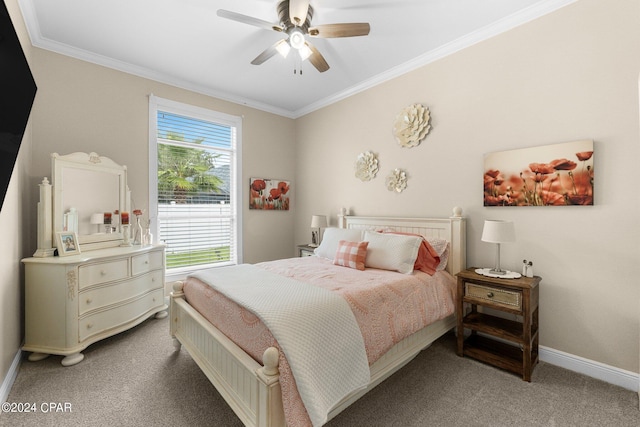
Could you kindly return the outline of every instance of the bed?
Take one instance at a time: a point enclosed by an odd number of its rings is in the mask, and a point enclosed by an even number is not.
[[[170,314],[170,330],[176,349],[184,347],[244,424],[248,426],[286,426],[282,389],[288,384],[283,372],[281,377],[281,354],[275,346],[268,347],[262,354],[262,364],[231,340],[195,308],[187,302],[184,290],[185,282],[175,282],[171,293]],[[426,238],[445,239],[448,243],[448,258],[445,271],[452,276],[466,267],[465,230],[465,221],[459,209],[454,209],[454,215],[447,218],[407,218],[339,216],[338,221],[340,229],[353,230],[371,230],[419,235]],[[455,326],[455,314],[450,314],[407,336],[375,360],[369,367],[368,384],[344,396],[328,413],[327,420],[334,417],[378,384],[398,370],[434,341]],[[325,365],[323,372],[331,371]]]

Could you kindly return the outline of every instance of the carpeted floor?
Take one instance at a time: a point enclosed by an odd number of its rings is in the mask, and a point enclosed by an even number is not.
[[[327,424],[332,427],[361,426],[595,426],[640,427],[640,412],[636,393],[541,362],[534,371],[532,384],[524,382],[516,376],[469,359],[456,357],[454,337],[450,334],[443,337],[397,373]],[[40,362],[23,362],[7,401],[11,403],[28,403],[36,409],[35,413],[0,413],[0,426],[195,426],[242,426],[240,422],[185,351],[175,352],[168,331],[168,320],[149,319],[134,329],[90,346],[85,352],[85,360],[77,365],[65,368],[60,365],[61,356],[52,356]]]

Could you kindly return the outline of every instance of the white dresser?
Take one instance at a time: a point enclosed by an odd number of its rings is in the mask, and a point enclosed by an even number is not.
[[[165,254],[163,245],[147,246],[114,247],[89,251],[76,255],[64,257],[35,257],[22,260],[25,266],[25,342],[23,349],[34,353],[28,358],[33,361],[42,359],[50,354],[66,355],[61,364],[68,366],[79,363],[85,356],[80,352],[92,343],[126,330],[140,323],[151,316],[165,317],[167,307],[164,301]]]

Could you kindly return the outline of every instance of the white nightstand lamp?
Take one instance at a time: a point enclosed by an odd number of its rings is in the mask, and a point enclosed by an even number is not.
[[[501,269],[500,262],[500,244],[502,243],[515,242],[515,233],[514,224],[512,221],[490,220],[485,220],[481,239],[482,241],[496,244],[496,251],[495,268],[490,270],[486,269],[490,275],[502,276],[512,272]]]
[[[321,228],[325,228],[328,226],[327,219],[326,215],[312,215],[311,227],[312,231],[312,243],[308,245],[312,247],[316,247],[320,244],[321,238]]]

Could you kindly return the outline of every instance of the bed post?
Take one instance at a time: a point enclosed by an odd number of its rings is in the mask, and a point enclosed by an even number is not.
[[[451,222],[451,236],[450,240],[452,255],[451,253],[450,260],[451,263],[449,272],[454,275],[463,270],[466,269],[466,232],[465,234],[466,221],[462,214],[462,209],[459,207],[453,207],[453,214],[450,218]]]
[[[279,360],[279,351],[274,347],[268,347],[263,354],[263,366],[255,371],[258,379],[258,409],[259,413],[255,415],[258,422],[258,427],[280,427],[285,426],[281,389],[280,387],[278,366]]]
[[[172,337],[175,350],[178,351],[181,349],[181,344],[179,340],[175,337],[175,333],[177,326],[177,311],[175,305],[175,299],[184,299],[184,295],[183,288],[184,283],[181,281],[175,281],[172,286],[173,290],[170,294],[171,299],[170,304],[170,336]]]

